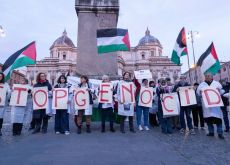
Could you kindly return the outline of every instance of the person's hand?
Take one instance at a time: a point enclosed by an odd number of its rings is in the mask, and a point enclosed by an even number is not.
[[[178,88],[177,87],[176,92],[179,92],[181,90]]]

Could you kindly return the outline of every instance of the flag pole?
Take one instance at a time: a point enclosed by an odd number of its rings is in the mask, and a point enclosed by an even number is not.
[[[190,86],[192,82],[191,77],[190,63],[189,57],[187,53],[187,57],[188,67],[189,71],[188,69],[189,73],[189,76]]]

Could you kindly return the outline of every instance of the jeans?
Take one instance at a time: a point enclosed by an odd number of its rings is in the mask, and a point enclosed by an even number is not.
[[[199,125],[199,120],[200,122],[200,127],[204,127],[204,124],[203,111],[201,106],[196,106],[196,107],[192,109],[193,120],[194,126],[198,127]]]
[[[69,131],[69,113],[68,115],[67,110],[56,110],[55,121],[55,132],[59,132],[64,133],[65,131]]]
[[[218,118],[212,117],[210,117],[206,119],[206,121],[208,128],[209,133],[214,133],[214,128],[213,124],[216,124],[217,128],[217,133],[219,134],[223,134],[222,124],[222,120]]]
[[[164,119],[163,115],[163,111],[161,107],[160,107],[157,113],[158,113],[159,118],[161,127],[163,133],[172,133],[172,117],[165,117]]]
[[[144,126],[149,126],[149,107],[137,106],[136,111],[137,124],[138,126],[141,125],[142,114],[143,112],[144,120]]]
[[[102,127],[105,127],[105,122],[107,117],[108,117],[110,124],[111,129],[113,126],[114,119],[113,118],[113,108],[111,107],[109,108],[104,108],[106,109],[102,108],[101,111],[101,121]]]
[[[181,107],[180,114],[180,120],[181,128],[186,129],[186,126],[185,119],[184,115],[186,115],[187,124],[189,129],[189,130],[193,129],[192,121],[191,114],[191,109],[186,107]]]
[[[223,114],[223,118],[225,126],[225,129],[228,130],[229,130],[229,122],[228,113],[226,105],[225,107],[221,107],[222,112]]]

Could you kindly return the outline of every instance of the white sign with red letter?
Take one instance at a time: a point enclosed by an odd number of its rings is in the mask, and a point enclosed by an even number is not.
[[[197,102],[194,88],[191,86],[189,87],[180,87],[179,90],[180,102],[181,106],[188,106],[197,104]]]
[[[148,107],[152,107],[153,95],[153,88],[147,87],[141,87],[139,96],[139,100],[138,105],[141,106]]]
[[[176,93],[164,94],[163,95],[162,99],[161,97],[161,102],[162,106],[163,114],[164,117],[171,116],[175,116],[179,115],[179,108],[180,110],[178,94],[175,92]]]
[[[52,109],[67,109],[68,97],[68,88],[54,88],[53,91]]]
[[[5,105],[6,97],[6,88],[4,86],[0,85],[0,106],[4,106]]]
[[[46,109],[48,106],[48,88],[46,87],[36,87],[34,88],[33,89],[33,109],[35,110],[42,109]]]
[[[112,96],[113,98],[113,93],[112,91],[113,87],[112,83],[103,83],[101,84],[100,85],[99,97],[98,100],[99,98],[98,102],[101,103],[112,103],[113,99]]]
[[[223,106],[223,102],[222,100],[219,92],[216,88],[212,87],[205,87],[203,88],[202,89],[202,96],[204,104],[206,108],[214,107],[218,107]]]
[[[26,85],[14,84],[13,86],[13,90],[10,101],[10,105],[13,106],[26,106],[27,104],[28,88],[28,86]]]
[[[121,102],[123,103],[127,103],[125,104],[130,103],[135,103],[135,90],[134,83],[130,82],[131,83],[121,83],[120,90],[121,98]]]
[[[75,109],[80,110],[88,108],[89,104],[89,91],[88,93],[87,88],[76,88],[74,92],[74,99]]]

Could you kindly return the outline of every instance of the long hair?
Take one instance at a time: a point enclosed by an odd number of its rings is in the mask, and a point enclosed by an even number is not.
[[[128,73],[130,78],[131,78],[131,73],[129,72],[124,72],[123,75],[122,79],[123,78],[124,80],[124,76]]]
[[[0,83],[5,83],[5,77],[4,73],[0,72],[0,75],[2,75],[2,80],[1,78]]]
[[[40,82],[40,78],[41,74],[45,74],[44,75],[46,74],[44,72],[40,72],[40,74],[39,72],[36,78],[36,81],[37,83]]]
[[[61,78],[64,78],[65,82],[63,83],[67,83],[67,79],[65,75],[60,75],[57,81],[57,83],[61,84]]]
[[[86,75],[82,75],[80,78],[80,79],[84,78],[86,81],[87,84],[89,80],[87,76]]]

